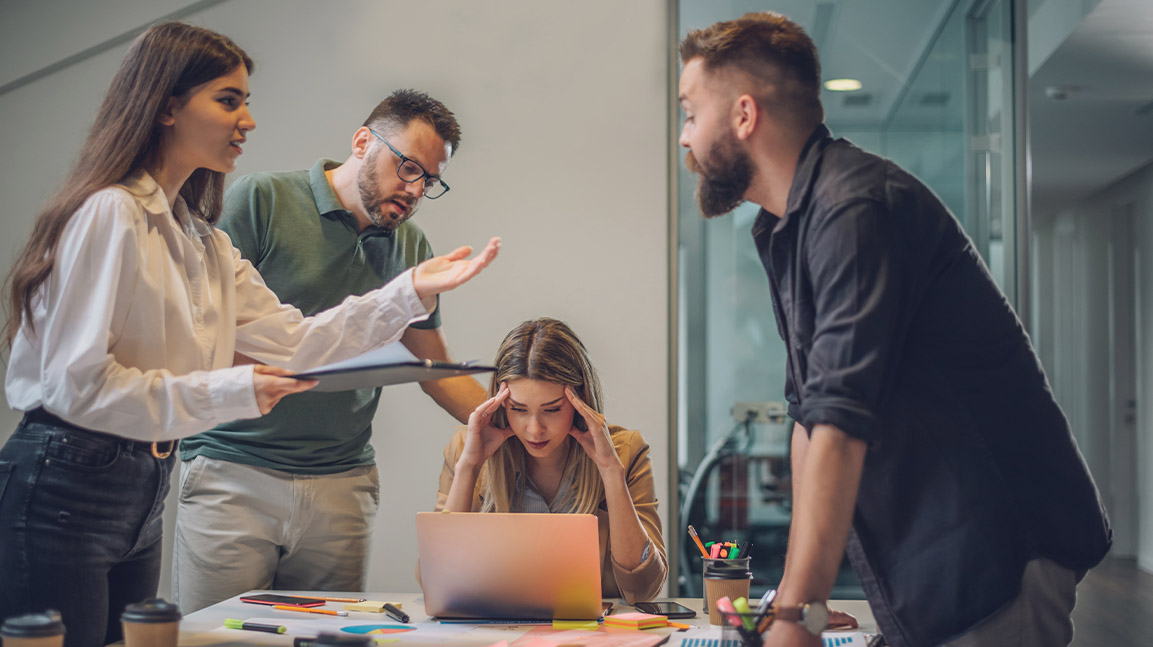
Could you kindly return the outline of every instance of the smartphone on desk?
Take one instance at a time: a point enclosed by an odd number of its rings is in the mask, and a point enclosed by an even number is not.
[[[695,611],[676,602],[672,601],[653,601],[651,602],[638,602],[632,605],[636,609],[645,613],[660,615],[675,619],[684,618],[693,618],[697,615]]]
[[[297,596],[293,596],[274,594],[253,594],[239,597],[240,601],[254,604],[273,605],[285,605],[305,607],[315,607],[325,605],[325,600],[321,599]]]

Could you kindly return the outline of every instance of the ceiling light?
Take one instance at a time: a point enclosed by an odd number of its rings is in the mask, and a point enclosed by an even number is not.
[[[847,91],[854,91],[862,89],[862,84],[859,80],[846,78],[844,79],[833,79],[827,80],[824,84],[824,86],[827,90],[840,92]]]

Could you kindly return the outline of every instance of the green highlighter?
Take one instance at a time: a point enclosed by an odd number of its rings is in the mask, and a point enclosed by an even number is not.
[[[740,615],[744,625],[748,630],[753,631],[754,627],[751,609],[746,598],[740,597],[733,601],[733,607]]]
[[[288,629],[284,626],[264,624],[248,622],[237,619],[225,619],[224,624],[225,628],[234,629],[256,631],[271,633],[284,634]]]

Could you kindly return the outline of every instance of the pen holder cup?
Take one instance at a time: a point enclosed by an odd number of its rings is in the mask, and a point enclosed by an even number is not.
[[[749,558],[738,558],[734,559],[703,559],[702,572],[703,576],[704,608],[709,617],[710,625],[722,625],[722,619],[715,603],[718,598],[727,597],[732,600],[742,597],[748,598],[752,576]]]
[[[763,647],[763,636],[749,627],[755,627],[755,613],[720,612],[722,619],[722,640],[721,645],[733,646],[738,645],[742,647]]]

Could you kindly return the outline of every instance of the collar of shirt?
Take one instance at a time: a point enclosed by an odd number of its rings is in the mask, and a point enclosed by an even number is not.
[[[553,499],[552,503],[546,502],[543,496],[536,487],[532,480],[522,473],[518,472],[516,476],[516,488],[522,491],[522,497],[519,508],[512,511],[522,513],[562,513],[568,510],[554,509],[554,505],[565,500],[569,487],[569,482],[562,483]]]
[[[795,215],[802,212],[808,205],[822,152],[829,142],[833,141],[831,132],[826,125],[821,124],[816,127],[804,146],[798,160],[788,197],[785,216],[778,216],[762,208],[756,217],[753,227],[753,236],[757,235],[770,227],[777,231],[781,230]]]
[[[323,217],[334,215],[339,218],[344,218],[358,227],[355,216],[342,205],[327,177],[326,172],[340,166],[341,162],[321,157],[311,168],[309,172],[309,180],[315,203],[319,213]],[[371,225],[361,232],[361,236],[380,235],[391,237],[394,232],[388,229]]]
[[[167,196],[164,191],[146,170],[142,169],[124,180],[121,185],[136,197],[143,209],[152,215],[165,216],[171,214],[184,233],[194,240],[210,237],[214,228],[201,218],[191,216],[183,196],[177,195],[173,209],[169,208]]]

